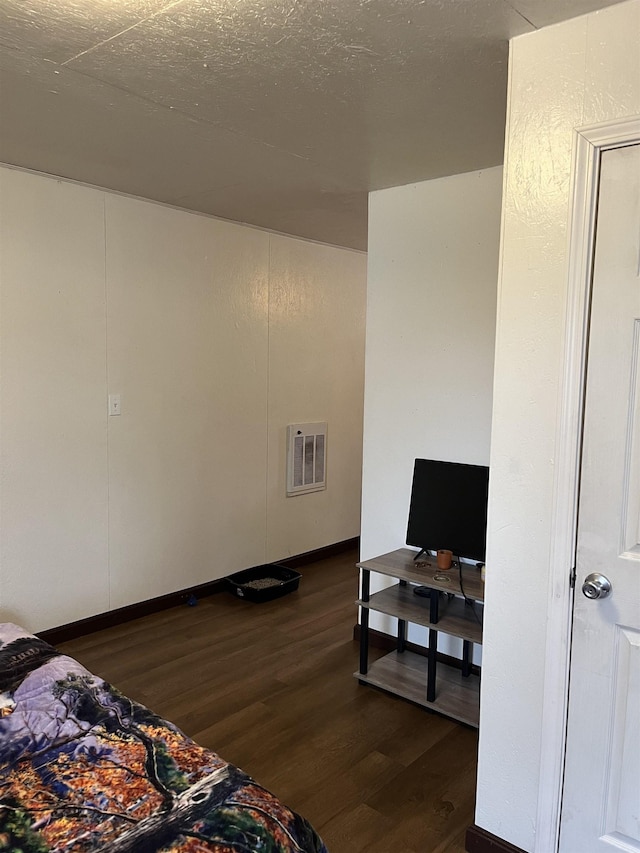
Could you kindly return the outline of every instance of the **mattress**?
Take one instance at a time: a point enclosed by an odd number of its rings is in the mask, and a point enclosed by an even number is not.
[[[0,849],[28,853],[103,851],[107,853],[174,853],[328,853],[311,825],[235,766],[194,742],[171,723],[150,711],[45,642],[14,624],[0,624]]]

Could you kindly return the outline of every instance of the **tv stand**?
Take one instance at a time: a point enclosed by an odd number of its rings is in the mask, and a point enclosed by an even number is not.
[[[434,558],[429,557],[420,568],[415,562],[415,552],[404,548],[357,564],[361,571],[361,595],[357,603],[361,608],[360,669],[354,674],[362,684],[370,684],[478,728],[479,714],[479,676],[472,674],[471,657],[473,644],[482,642],[482,608],[467,606],[467,601],[483,602],[484,588],[479,572],[475,567],[462,564],[463,594],[458,566],[445,571],[438,569]],[[368,656],[369,634],[369,614],[371,610],[396,617],[398,621],[396,650],[369,665]],[[459,668],[444,664],[437,659],[438,632],[463,639],[463,652]],[[429,634],[426,656],[407,650],[406,635],[408,622],[427,627]],[[376,593],[370,594],[370,577],[372,571],[398,580],[395,585]],[[428,598],[413,594],[413,585],[428,587],[432,592]]]

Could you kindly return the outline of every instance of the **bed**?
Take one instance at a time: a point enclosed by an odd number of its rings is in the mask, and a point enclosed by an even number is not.
[[[0,624],[0,849],[30,853],[102,851],[106,853],[174,853],[328,853],[311,825],[236,767],[192,741],[176,727],[120,693],[116,688],[89,672],[77,662],[14,624]]]

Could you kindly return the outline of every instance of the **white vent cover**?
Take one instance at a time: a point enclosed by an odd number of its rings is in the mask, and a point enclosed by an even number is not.
[[[327,427],[327,422],[322,423],[292,424],[287,427],[287,496],[295,495],[326,489]]]

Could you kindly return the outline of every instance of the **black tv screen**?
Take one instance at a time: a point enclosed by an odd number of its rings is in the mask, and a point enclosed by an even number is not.
[[[406,544],[426,551],[449,550],[456,556],[481,562],[485,561],[489,467],[423,459],[415,459]]]

